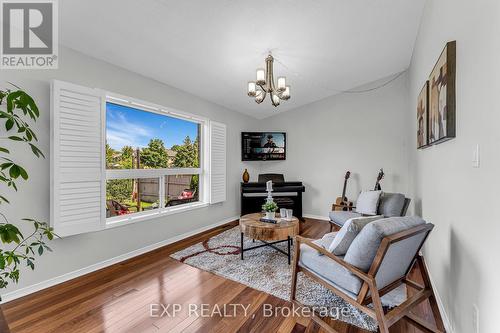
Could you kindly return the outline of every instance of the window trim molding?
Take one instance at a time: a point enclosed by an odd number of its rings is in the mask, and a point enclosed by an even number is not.
[[[160,183],[159,195],[160,201],[160,207],[155,209],[135,213],[104,218],[103,224],[105,229],[136,223],[148,220],[201,208],[209,206],[208,198],[209,184],[209,162],[208,154],[210,154],[208,136],[210,120],[208,118],[175,109],[176,108],[165,107],[157,104],[107,91],[103,91],[104,116],[103,137],[105,143],[107,138],[106,125],[106,104],[111,103],[129,107],[148,112],[196,123],[200,125],[199,168],[172,168],[150,169],[107,169],[104,162],[103,169],[105,175],[104,190],[105,192],[105,184],[108,180],[121,179],[131,179],[158,178]],[[165,198],[161,197],[164,190],[162,190],[162,184],[165,176],[174,175],[187,175],[198,174],[200,179],[199,184],[199,188],[198,201],[181,205],[168,207],[163,207]]]
[[[121,215],[108,218],[107,219],[105,228],[107,229],[144,221],[158,218],[184,212],[207,207],[209,206],[209,203],[198,201],[182,205],[169,207],[160,209],[160,208],[127,215]]]

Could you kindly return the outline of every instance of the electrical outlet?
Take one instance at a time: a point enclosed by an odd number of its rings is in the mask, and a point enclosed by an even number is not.
[[[473,313],[472,311],[473,316],[472,320],[473,328],[473,332],[476,333],[480,333],[479,328],[479,309],[477,305],[475,304],[472,305],[473,309]]]

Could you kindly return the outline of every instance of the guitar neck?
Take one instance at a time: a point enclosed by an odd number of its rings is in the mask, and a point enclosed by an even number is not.
[[[344,200],[346,192],[347,180],[348,179],[345,179],[342,193],[342,200]]]

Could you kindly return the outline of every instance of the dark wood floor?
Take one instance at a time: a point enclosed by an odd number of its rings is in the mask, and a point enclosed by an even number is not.
[[[169,258],[169,254],[203,240],[234,226],[235,222],[198,236],[193,237],[146,254],[39,292],[3,305],[2,308],[11,332],[35,333],[54,332],[190,332],[322,332],[313,321],[305,317],[283,317],[263,318],[263,304],[271,304],[277,307],[290,306],[290,303],[246,286],[192,267]],[[243,315],[243,309],[238,309],[237,316],[231,317],[216,316],[209,318],[186,315],[188,304],[201,304],[202,302],[221,306],[225,304],[250,304],[247,317]],[[167,317],[157,318],[149,316],[151,303],[174,304],[184,304],[183,310],[174,318]],[[319,238],[330,229],[328,223],[309,219],[302,226],[301,234],[307,237]],[[421,333],[421,331],[402,320],[391,328],[391,332]],[[361,333],[365,331],[341,322],[331,322],[330,325],[342,333]],[[423,303],[418,310],[418,314],[424,318],[433,321],[429,304]],[[418,272],[414,270],[415,280],[420,281]]]

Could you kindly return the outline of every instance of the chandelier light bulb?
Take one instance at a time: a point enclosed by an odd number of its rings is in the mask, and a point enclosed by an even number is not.
[[[277,90],[278,92],[282,92],[285,91],[286,87],[286,78],[284,77],[278,77],[277,82]]]
[[[271,99],[272,97],[272,103],[274,107],[275,105],[275,107],[279,105],[280,103],[280,99],[278,95],[276,94],[272,94]]]
[[[285,90],[283,91],[281,95],[281,99],[286,100],[290,99],[290,86],[286,86]]]
[[[253,97],[257,96],[256,95],[256,83],[252,81],[248,82],[248,96]]]
[[[261,68],[256,70],[256,84],[260,86],[264,85],[266,84],[265,75],[265,70]]]

